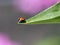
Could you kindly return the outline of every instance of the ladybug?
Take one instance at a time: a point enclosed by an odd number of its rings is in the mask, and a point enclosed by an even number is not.
[[[21,17],[19,19],[18,17],[18,22],[21,23],[25,23],[26,22],[25,18]]]

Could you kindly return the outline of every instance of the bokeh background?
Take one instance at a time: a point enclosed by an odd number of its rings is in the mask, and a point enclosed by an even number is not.
[[[11,38],[13,40],[20,42],[22,42],[22,45],[33,45],[33,43],[37,41],[46,37],[48,37],[54,35],[60,36],[60,24],[45,24],[31,25],[27,25],[19,24],[21,25],[17,24],[17,20],[19,16],[20,18],[22,16],[26,18],[27,19],[33,16],[34,15],[27,14],[20,11],[21,12],[17,11],[14,7],[13,9],[12,1],[10,0],[0,0],[0,32],[2,32],[8,34]]]

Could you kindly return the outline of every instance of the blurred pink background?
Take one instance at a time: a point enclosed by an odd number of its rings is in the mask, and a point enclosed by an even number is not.
[[[9,36],[7,34],[0,32],[0,45],[22,45],[17,42],[12,40],[11,40]]]
[[[24,13],[28,13],[33,15],[38,13],[47,8],[51,6],[60,0],[13,0],[13,4],[15,8],[19,11],[22,11]]]

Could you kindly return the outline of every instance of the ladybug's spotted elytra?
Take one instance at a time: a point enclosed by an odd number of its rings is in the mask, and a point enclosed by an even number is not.
[[[21,17],[19,18],[18,19],[19,23],[25,23],[25,21],[26,23],[25,18]]]

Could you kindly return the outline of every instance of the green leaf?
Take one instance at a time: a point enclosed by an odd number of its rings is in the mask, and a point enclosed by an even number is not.
[[[60,23],[60,2],[59,2],[55,4],[42,12],[41,12],[38,14],[26,20],[26,23],[21,23],[24,24],[49,24],[54,23],[52,24],[56,23]],[[22,24],[20,23],[18,22],[18,24]]]

